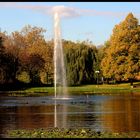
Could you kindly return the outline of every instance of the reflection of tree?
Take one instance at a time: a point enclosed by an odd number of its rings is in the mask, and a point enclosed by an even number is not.
[[[99,102],[94,102],[94,103],[87,99],[86,101],[79,101],[78,103],[72,100],[71,99],[71,104],[70,104],[65,101],[57,101],[56,104],[57,113],[56,117],[57,121],[57,127],[65,128],[69,127],[72,128],[85,127],[95,129],[99,129],[99,130],[107,128],[112,131],[114,132],[123,131],[140,131],[140,98],[135,96],[127,96],[121,98],[117,97],[111,100],[107,100]],[[55,121],[55,115],[54,117],[55,108],[53,102],[52,104],[44,105],[29,106],[7,107],[1,107],[0,112],[0,132],[10,129],[23,129],[46,128],[54,127]],[[0,102],[4,103],[4,100]]]
[[[117,100],[117,99],[106,101],[108,102],[104,102],[103,109],[104,110],[110,109],[108,111],[112,113],[107,113],[102,115],[103,123],[104,127],[108,128],[109,129],[114,132],[117,131],[117,132],[124,131],[140,131],[140,112],[139,114],[140,108],[140,101],[139,99],[131,98],[128,97],[126,98],[121,99]]]
[[[24,106],[23,107],[19,107],[17,111],[17,114],[16,114],[18,118],[17,122],[17,126],[20,128],[40,128],[53,127],[53,114],[54,116],[53,111],[53,106],[49,106],[49,104],[47,107],[42,105],[43,106],[32,106],[28,107]]]
[[[95,112],[96,108],[96,106],[92,104],[90,105],[87,104],[86,101],[82,102],[81,100],[81,103],[76,105],[76,104],[70,106],[66,104],[62,105],[63,106],[58,106],[57,109],[58,114],[57,117],[58,126],[61,127],[78,128],[78,127],[80,128],[85,127],[89,128],[88,127],[94,128],[94,126],[97,126],[101,124],[98,124],[97,120],[98,116],[95,114],[94,114],[90,112]],[[60,114],[61,113],[63,114]]]
[[[16,118],[14,114],[11,113],[15,112],[16,108],[17,107],[11,107],[13,108],[9,107],[3,107],[5,108],[0,108],[0,138],[2,133],[3,135],[7,130],[11,129],[15,130],[13,129],[16,129],[16,126],[14,125],[16,121]],[[1,102],[2,104],[2,101]]]
[[[14,129],[26,129],[43,128],[49,128],[54,127],[54,106],[53,104],[51,105],[46,105],[48,106],[43,105],[37,106],[27,106],[11,107],[7,109],[4,108],[0,110],[0,133],[4,132],[5,130]],[[67,115],[68,117],[67,110],[67,105],[65,104],[62,105],[56,104],[57,106],[57,127],[66,128],[67,124]]]

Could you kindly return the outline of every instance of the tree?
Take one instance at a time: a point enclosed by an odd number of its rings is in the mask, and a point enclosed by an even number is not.
[[[96,63],[96,47],[93,45],[87,42],[83,42],[75,43],[70,41],[67,41],[63,42],[63,43],[65,55],[66,66],[67,80],[69,85],[75,85],[84,84],[93,83],[95,81],[94,77],[95,69],[94,67]]]
[[[40,55],[45,62],[44,67],[44,68],[41,72],[41,78],[40,76],[42,82],[45,83],[49,83],[49,76],[51,76],[53,69],[53,46],[52,41],[48,41],[48,42],[45,40],[44,33],[47,31],[42,28],[36,27],[32,27],[29,25],[27,26],[26,26],[22,29],[21,33],[23,36],[26,44],[25,53],[26,51],[29,55],[32,54],[36,54]]]
[[[103,75],[101,69],[101,65],[100,65],[102,60],[105,56],[105,50],[108,46],[109,45],[109,41],[107,41],[103,44],[105,45],[101,45],[97,47],[97,60],[96,71],[99,71],[99,73],[96,73],[95,77],[97,78],[95,79],[101,79],[99,80],[103,82]]]
[[[140,75],[140,51],[140,27],[138,24],[138,20],[134,17],[132,13],[129,13],[123,22],[122,22],[114,27],[113,32],[113,33],[110,38],[109,42],[109,46],[105,51],[105,56],[102,61],[101,64],[102,71],[104,76],[107,78],[113,78],[117,80],[118,81],[131,81],[131,85],[134,78],[135,80],[136,76]]]
[[[15,66],[16,66],[15,56],[11,53],[7,51],[6,47],[4,45],[8,38],[9,37],[4,34],[4,33],[2,34],[1,32],[2,37],[0,37],[0,66],[1,64],[0,73],[0,78],[1,76],[0,81],[1,81],[0,83],[3,84],[11,82],[13,82],[11,83],[15,82],[16,72],[17,70]]]
[[[37,27],[32,27],[29,25],[23,28],[20,32],[18,31],[13,32],[9,35],[6,34],[6,32],[0,32],[0,62],[1,66],[0,71],[0,77],[1,81],[4,81],[1,83],[10,82],[15,82],[22,73],[30,74],[32,75],[28,75],[31,77],[31,82],[34,83],[38,81],[43,82],[44,82],[46,78],[46,82],[50,82],[49,81],[50,74],[52,79],[53,59],[53,45],[52,41],[47,42],[45,39],[44,34],[45,30],[43,28]],[[35,64],[35,68],[32,68],[35,61],[37,64],[39,60],[40,64],[36,65]],[[34,75],[38,76],[36,81],[34,76],[33,78],[33,73],[37,73]],[[27,66],[28,64],[29,68]]]
[[[5,79],[5,75],[4,77],[5,73],[2,65],[3,63],[4,53],[3,40],[3,39],[0,35],[0,66],[1,64],[0,71],[0,83],[4,83]]]
[[[30,56],[29,54],[28,60],[25,65],[26,65],[26,71],[28,71],[30,76],[31,82],[33,84],[41,84],[40,75],[41,70],[45,68],[44,67],[45,62],[43,58],[38,54],[31,54]]]
[[[21,40],[16,36],[15,37],[16,32],[14,33],[11,34],[13,35],[8,36],[5,42],[5,50],[7,54],[7,58],[8,56],[10,60],[9,59],[10,63],[11,61],[10,72],[7,73],[11,75],[10,77],[11,81],[16,82],[17,80],[16,78],[18,73],[19,73],[21,65],[21,62],[19,58],[20,58],[21,46],[21,44],[17,44],[19,43],[17,42]]]

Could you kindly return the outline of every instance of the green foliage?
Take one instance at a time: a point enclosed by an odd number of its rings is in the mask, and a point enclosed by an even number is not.
[[[11,138],[140,138],[140,133],[138,132],[133,131],[131,132],[104,132],[96,131],[92,129],[78,128],[79,129],[72,128],[74,129],[55,128],[49,129],[42,129],[26,130],[22,129],[16,130],[12,130],[8,132],[8,137]]]
[[[18,76],[17,74],[17,79],[22,82],[26,83],[30,83],[30,78],[29,74],[25,71],[22,71]]]
[[[67,41],[65,41],[64,43],[63,41],[65,53],[66,64],[67,76],[67,80],[69,85],[76,85],[83,84],[94,83],[94,75],[95,69],[94,67],[96,63],[97,58],[96,55],[96,47],[91,44],[88,44],[88,42],[75,43]]]

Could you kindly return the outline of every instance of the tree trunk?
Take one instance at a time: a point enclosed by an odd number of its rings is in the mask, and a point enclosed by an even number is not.
[[[132,89],[133,87],[133,79],[130,79],[130,85]]]
[[[48,72],[46,72],[46,74],[47,84],[49,84],[48,79]]]
[[[30,72],[30,76],[31,82],[30,83],[34,85],[37,85],[42,84],[41,80],[39,76],[38,72],[33,72],[35,73]]]
[[[109,84],[109,78],[107,78],[107,84]]]

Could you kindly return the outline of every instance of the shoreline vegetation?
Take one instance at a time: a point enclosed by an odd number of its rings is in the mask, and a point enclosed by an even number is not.
[[[130,12],[120,23],[116,24],[112,30],[111,36],[103,44],[96,46],[91,40],[76,41],[61,39],[61,41],[63,48],[64,61],[66,68],[66,74],[67,84],[74,87],[69,87],[68,90],[70,94],[89,93],[87,94],[98,93],[116,93],[120,92],[131,93],[138,92],[140,91],[139,86],[133,85],[134,82],[139,81],[140,83],[140,55],[139,51],[140,35],[140,28],[138,19]],[[39,94],[42,96],[41,94],[49,95],[54,93],[53,82],[54,84],[54,61],[53,57],[54,53],[54,43],[53,39],[47,41],[44,35],[48,30],[36,26],[26,25],[19,31],[14,31],[9,34],[8,35],[7,31],[0,32],[0,91],[5,92],[9,92],[13,94],[21,93],[18,95],[20,96],[22,92],[24,96],[26,92],[31,95],[28,96],[35,96]],[[124,84],[117,84],[123,82],[130,82],[130,85],[128,87],[128,83]],[[95,84],[93,85],[73,86],[75,85],[81,85],[83,84]],[[100,83],[105,83],[102,85],[97,85]],[[103,85],[106,83],[111,85]],[[60,84],[59,82],[56,84]]]
[[[68,88],[69,95],[78,95],[83,94],[87,95],[100,94],[123,94],[121,93],[130,94],[139,94],[140,92],[140,82],[135,82],[132,88],[129,83],[115,84],[111,84],[93,85],[85,85],[69,87]],[[54,93],[54,87],[42,86],[44,87],[39,86],[41,87],[37,86],[39,87],[31,87],[25,88],[14,90],[4,91],[0,91],[0,95],[17,96],[44,96],[53,95]]]
[[[52,128],[48,129],[38,129],[28,130],[22,129],[12,130],[8,130],[7,133],[6,137],[9,138],[140,138],[140,132],[134,132],[136,131],[128,132],[105,132],[95,131],[91,129],[80,128],[76,129],[72,128],[73,129],[55,128]]]

